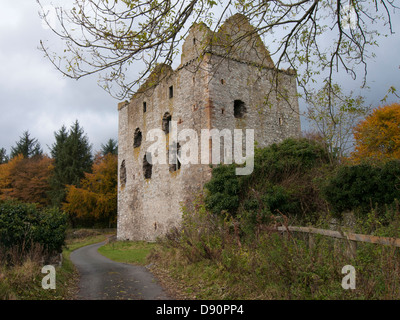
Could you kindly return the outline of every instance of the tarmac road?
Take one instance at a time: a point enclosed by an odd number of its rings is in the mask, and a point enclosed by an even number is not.
[[[157,282],[151,273],[145,267],[122,263],[115,262],[98,253],[97,249],[105,243],[104,242],[83,247],[72,252],[70,257],[80,274],[79,290],[77,299],[82,300],[165,300],[169,299],[163,289]]]

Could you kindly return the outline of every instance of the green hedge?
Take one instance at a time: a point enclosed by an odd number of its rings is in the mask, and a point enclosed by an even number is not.
[[[323,188],[323,193],[336,215],[340,215],[344,212],[357,210],[363,214],[377,207],[381,207],[392,204],[396,199],[400,199],[400,160],[386,162],[380,166],[375,166],[368,164],[363,164],[339,167],[336,173]]]
[[[0,246],[4,248],[18,247],[21,250],[28,250],[33,243],[40,243],[46,251],[50,253],[55,252],[61,252],[65,239],[67,224],[67,215],[55,208],[38,210],[35,205],[23,203],[15,201],[4,201],[0,203]]]

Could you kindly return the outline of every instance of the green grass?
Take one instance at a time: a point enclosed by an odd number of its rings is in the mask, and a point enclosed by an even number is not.
[[[99,248],[99,253],[112,260],[117,262],[132,263],[132,264],[145,265],[146,263],[146,258],[150,252],[156,244],[142,241],[117,241],[105,245]]]
[[[94,235],[81,239],[74,239],[67,242],[67,245],[63,251],[63,256],[64,254],[66,258],[69,258],[69,256],[72,252],[73,251],[85,246],[105,241],[109,235],[107,234],[100,234],[98,235]]]

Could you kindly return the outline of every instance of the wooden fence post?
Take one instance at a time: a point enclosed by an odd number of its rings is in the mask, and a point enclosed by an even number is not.
[[[308,239],[309,249],[310,251],[314,250],[315,246],[315,241],[314,236],[310,233],[308,233]]]
[[[357,248],[357,244],[356,241],[348,240],[347,239],[346,247],[346,251],[345,253],[347,257],[351,259],[355,259],[356,257]]]

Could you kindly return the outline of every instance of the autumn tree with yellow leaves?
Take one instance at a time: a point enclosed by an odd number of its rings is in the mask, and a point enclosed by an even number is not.
[[[351,160],[355,163],[359,163],[363,161],[384,162],[389,160],[400,159],[400,103],[393,103],[393,104],[377,108],[354,128],[355,148],[351,156]]]
[[[85,222],[91,224],[97,223],[105,225],[109,227],[115,225],[117,216],[117,156],[109,153],[104,156],[100,154],[96,156],[92,169],[92,173],[85,173],[85,177],[81,179],[79,188],[73,185],[68,185],[67,188],[66,200],[63,204],[63,208],[70,216],[71,220],[81,222]]]

